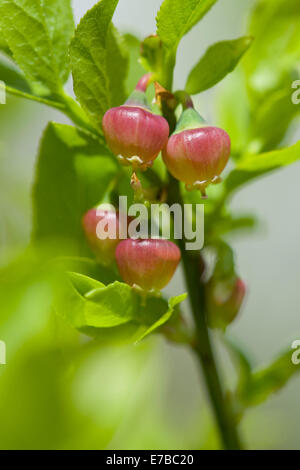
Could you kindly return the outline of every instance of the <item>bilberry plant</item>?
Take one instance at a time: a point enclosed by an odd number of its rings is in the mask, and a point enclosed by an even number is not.
[[[183,344],[193,352],[202,369],[223,448],[238,449],[247,446],[240,435],[239,424],[247,408],[260,402],[282,387],[297,370],[286,353],[259,372],[254,371],[245,353],[230,342],[227,332],[246,300],[246,284],[238,270],[228,236],[236,231],[254,228],[254,217],[235,214],[228,203],[233,195],[248,182],[300,159],[300,141],[290,146],[281,143],[300,108],[292,104],[286,89],[293,74],[296,51],[291,46],[300,29],[290,30],[289,41],[278,41],[276,25],[283,10],[288,18],[299,13],[299,0],[256,0],[251,16],[249,35],[212,44],[189,73],[183,90],[174,90],[173,79],[178,46],[183,38],[213,7],[217,0],[164,0],[157,15],[157,29],[154,34],[141,41],[131,35],[122,35],[111,22],[119,0],[101,0],[87,12],[75,29],[70,0],[0,0],[1,50],[14,65],[14,73],[6,73],[6,93],[54,107],[70,118],[70,124],[49,123],[41,140],[33,190],[33,220],[32,247],[51,246],[51,265],[58,273],[54,283],[53,306],[58,317],[63,317],[69,326],[95,338],[115,339],[120,331],[123,339],[136,343],[151,334],[162,333],[168,340]],[[148,207],[154,204],[205,204],[205,250],[188,251],[184,235],[179,241],[160,238],[134,239],[126,236],[105,239],[98,236],[97,225],[121,219],[118,210],[97,212],[98,204],[107,203],[115,205],[121,195]],[[218,329],[235,360],[238,381],[235,389],[227,393],[220,377],[212,331]],[[218,96],[219,123],[208,123],[202,117],[207,111],[192,97],[212,87],[227,76],[226,87]],[[176,297],[167,299],[161,291],[171,280],[180,261],[185,282]],[[183,321],[181,302],[187,297],[194,323]],[[64,88],[71,71],[75,99]],[[7,61],[0,70],[8,71]]]

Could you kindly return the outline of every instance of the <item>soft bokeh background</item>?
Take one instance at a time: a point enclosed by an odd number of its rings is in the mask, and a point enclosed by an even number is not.
[[[11,287],[11,301],[6,305],[0,305],[1,314],[7,321],[0,321],[0,338],[7,342],[7,366],[0,366],[0,448],[79,448],[140,449],[213,448],[218,444],[204,387],[194,358],[185,349],[168,344],[160,338],[152,338],[137,346],[98,348],[87,343],[72,363],[69,359],[70,350],[66,349],[64,362],[53,346],[54,327],[49,326],[52,320],[39,307],[47,302],[49,293],[40,279],[34,278],[30,285],[31,268],[25,277],[28,287],[17,265],[15,282]],[[261,221],[261,230],[247,237],[231,240],[236,251],[239,271],[249,286],[248,298],[243,312],[231,328],[231,336],[243,344],[257,366],[266,363],[300,336],[299,307],[300,303],[299,194],[300,162],[264,178],[239,191],[232,204],[235,208],[255,213]],[[30,237],[31,187],[39,139],[48,121],[67,122],[61,114],[40,105],[8,97],[7,106],[0,106],[0,265],[4,265],[25,247]],[[293,379],[286,388],[263,405],[248,411],[240,427],[249,448],[300,448],[299,376]],[[203,21],[183,40],[179,50],[175,78],[175,87],[183,87],[187,73],[208,45],[218,40],[235,38],[245,32],[246,20],[252,0],[220,0]],[[120,0],[114,20],[117,27],[123,32],[131,31],[142,38],[155,31],[155,13],[159,7],[161,0]],[[203,115],[214,122],[218,94],[230,76],[220,84],[202,95],[196,102]],[[77,22],[95,0],[74,0],[73,4]],[[180,271],[168,289],[173,295],[184,291]],[[224,351],[220,350],[230,382],[233,375]],[[16,286],[21,288],[23,295],[15,293]],[[296,140],[296,133],[290,137],[292,142]],[[67,334],[62,327],[61,337]],[[6,318],[12,310],[14,316]]]

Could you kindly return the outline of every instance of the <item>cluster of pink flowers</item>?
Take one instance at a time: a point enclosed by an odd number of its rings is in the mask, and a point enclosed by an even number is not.
[[[160,153],[169,172],[178,180],[183,182],[188,190],[199,189],[205,198],[207,185],[218,183],[230,156],[230,138],[224,130],[217,127],[209,126],[194,108],[192,101],[189,97],[183,105],[182,114],[171,137],[167,119],[152,112],[146,98],[146,91],[152,77],[149,73],[141,78],[132,94],[124,105],[110,109],[104,115],[102,125],[107,144],[123,165],[130,165],[134,170],[138,169],[144,171],[150,168]],[[119,214],[105,211],[97,213],[95,207],[84,216],[83,225],[86,235],[92,249],[100,261],[106,264],[116,260],[120,274],[124,281],[132,286],[138,286],[144,290],[160,290],[169,283],[180,261],[181,253],[176,244],[170,241],[161,239],[121,240],[117,237],[112,240],[99,240],[96,235],[97,222],[114,217],[119,223]]]

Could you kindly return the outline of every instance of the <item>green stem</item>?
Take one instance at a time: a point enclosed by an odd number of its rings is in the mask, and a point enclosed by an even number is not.
[[[165,51],[165,57],[163,70],[161,72],[161,78],[162,84],[166,89],[171,90],[172,90],[173,84],[173,74],[176,62],[176,49],[173,51]]]
[[[58,101],[54,100],[45,98],[30,94],[14,88],[7,86],[5,88],[7,93],[28,100],[40,103],[58,110],[62,112],[66,115],[76,124],[80,127],[88,131],[96,136],[100,136],[96,129],[91,126],[84,112],[75,100],[74,100],[62,90],[60,94],[55,97]]]
[[[186,92],[184,90],[180,90],[176,92],[174,94],[179,103],[182,105],[183,109],[194,108],[193,102],[190,95]]]
[[[61,111],[65,111],[65,105],[62,103],[40,97],[24,92],[21,91],[17,89],[12,88],[8,86],[5,87],[7,93],[18,97],[24,98],[24,99],[36,102],[52,107]]]
[[[235,418],[230,407],[230,403],[226,402],[222,388],[217,368],[207,325],[205,319],[205,296],[204,287],[199,279],[199,257],[191,255],[182,248],[184,271],[194,320],[196,327],[197,341],[193,346],[193,350],[200,363],[206,383],[211,403],[214,410],[216,420],[218,424],[224,448],[227,449],[240,449],[241,446],[236,427]]]
[[[235,417],[229,401],[226,401],[219,377],[209,333],[206,321],[205,304],[205,288],[201,280],[201,256],[185,249],[185,239],[179,241],[181,251],[185,277],[191,307],[196,329],[196,340],[192,346],[194,352],[201,366],[207,387],[211,403],[219,429],[223,444],[225,449],[240,449],[241,445],[238,434]],[[169,175],[169,204],[179,203],[183,205],[181,197],[179,182]]]

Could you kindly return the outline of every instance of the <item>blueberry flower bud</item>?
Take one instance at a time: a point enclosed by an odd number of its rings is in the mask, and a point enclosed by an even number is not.
[[[106,210],[100,210],[96,208],[92,208],[83,216],[82,223],[85,235],[91,249],[100,263],[104,265],[110,265],[115,259],[115,252],[117,247],[120,242],[119,234],[120,232],[120,225],[123,219],[119,217],[119,213],[117,212]],[[106,233],[111,226],[112,231],[107,238],[99,237],[99,224],[101,224],[102,231]]]
[[[213,328],[224,328],[234,320],[240,311],[246,292],[246,284],[239,278],[235,277],[227,280],[215,280],[213,279],[209,281],[206,287],[207,308],[208,322],[209,326]]]
[[[154,160],[158,155],[167,142],[169,133],[169,126],[166,120],[161,116],[152,113],[149,109],[145,92],[151,76],[147,73],[139,82],[135,90],[124,105],[118,107],[112,108],[105,113],[102,123],[105,137],[108,144],[113,153],[117,155],[121,163],[125,165],[131,165],[135,168],[146,169],[152,165]]]
[[[120,273],[124,281],[131,286],[137,286],[146,291],[155,290],[159,291],[169,283],[175,272],[181,257],[180,249],[171,241],[160,239],[140,239],[136,240],[128,239],[121,242],[118,246],[116,252],[116,258]]]
[[[188,190],[199,189],[202,193],[203,197],[206,197],[205,192],[206,187],[211,183],[216,183],[220,182],[220,176],[228,161],[230,153],[230,139],[227,133],[223,130],[217,127],[208,126],[196,110],[192,108],[192,103],[190,102],[186,110],[184,110],[174,133],[169,139],[167,144],[163,150],[163,159],[171,174],[177,179],[184,182]]]

